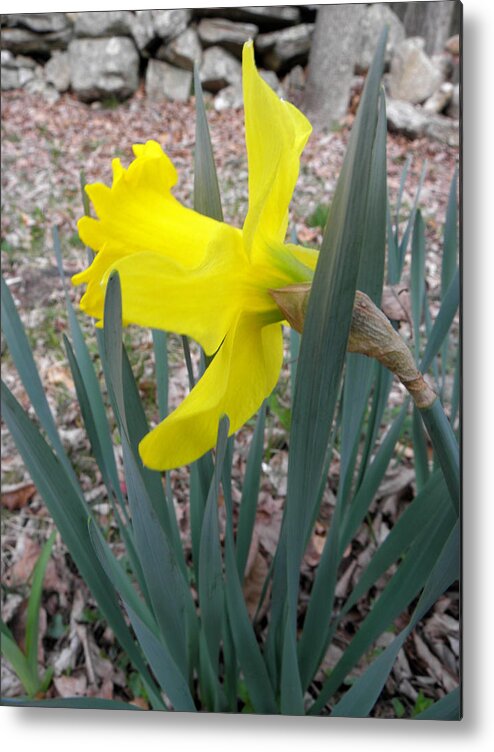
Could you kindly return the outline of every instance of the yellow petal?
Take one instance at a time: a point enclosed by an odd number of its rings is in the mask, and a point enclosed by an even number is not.
[[[247,314],[239,317],[208,369],[187,397],[174,412],[143,438],[139,446],[140,455],[145,465],[156,470],[165,470],[191,463],[214,446],[216,441],[219,421],[223,415],[228,415],[230,422],[230,435],[240,428],[256,411],[276,385],[281,367],[283,354],[283,344],[281,327],[279,323],[263,326],[259,315]]]
[[[240,231],[225,225],[211,242],[211,250],[206,263],[194,270],[188,269],[158,254],[138,253],[118,259],[104,272],[99,284],[90,284],[81,301],[81,308],[88,314],[101,319],[103,315],[105,289],[110,272],[116,269],[120,275],[123,319],[129,323],[186,334],[199,342],[208,354],[213,354],[218,349],[229,329],[241,310],[253,305],[254,301],[239,269],[244,263]],[[96,278],[101,274],[97,268],[99,254],[94,263]]]
[[[244,228],[246,246],[251,255],[262,254],[264,246],[272,241],[284,241],[288,220],[288,208],[299,173],[299,158],[311,131],[310,124],[303,114],[288,102],[281,100],[262,78],[255,67],[253,43],[248,41],[243,47],[243,84],[246,142],[248,156],[249,206]]]
[[[156,142],[149,140],[146,144],[133,146],[136,158],[127,169],[123,168],[119,160],[113,160],[113,183],[111,188],[100,183],[86,185],[86,191],[93,204],[98,219],[84,217],[78,221],[79,234],[84,243],[105,257],[98,262],[99,273],[110,266],[117,258],[139,252],[151,252],[163,255],[189,268],[196,266],[203,260],[209,241],[222,224],[181,205],[170,192],[177,179],[175,168]],[[84,273],[73,278],[77,285],[95,276]]]

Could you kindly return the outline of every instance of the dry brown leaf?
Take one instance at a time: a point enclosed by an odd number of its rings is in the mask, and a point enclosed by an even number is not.
[[[11,511],[16,511],[26,506],[33,496],[36,491],[35,485],[31,483],[20,483],[9,487],[5,485],[4,490],[1,494],[1,506]]]
[[[55,677],[53,682],[59,696],[64,697],[87,696],[87,677],[81,673],[78,675],[65,676]]]
[[[258,537],[254,533],[251,547],[249,553],[243,585],[243,591],[246,604],[251,620],[256,613],[264,585],[269,569],[266,559],[259,549]],[[269,603],[269,591],[259,612],[259,617],[264,614]]]
[[[19,552],[19,557],[10,568],[5,575],[5,582],[11,587],[15,587],[27,582],[39,557],[41,549],[38,543],[25,534],[22,539],[18,541],[17,552]]]
[[[386,316],[391,320],[398,321],[404,321],[410,323],[412,319],[411,316],[411,301],[407,286],[400,285],[385,286],[382,293],[381,307]]]

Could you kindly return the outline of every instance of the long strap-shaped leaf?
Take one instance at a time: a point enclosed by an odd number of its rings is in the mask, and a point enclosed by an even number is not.
[[[374,60],[369,72],[330,212],[312,286],[301,344],[292,416],[286,509],[287,535],[287,580],[288,618],[285,639],[292,643],[283,650],[287,663],[284,673],[288,680],[281,686],[282,712],[293,714],[303,713],[302,691],[299,678],[297,689],[296,671],[292,663],[296,654],[296,610],[300,567],[307,526],[312,518],[313,508],[317,495],[346,353],[361,253],[365,242],[364,233],[367,208],[372,150],[377,122],[378,102],[387,32],[383,30]]]
[[[107,361],[108,388],[111,393],[121,434],[126,480],[136,546],[156,619],[171,654],[184,676],[188,676],[187,645],[187,635],[184,629],[187,615],[194,610],[189,588],[181,570],[171,541],[158,521],[130,440],[124,393],[123,352],[121,334],[122,316],[120,284],[118,274],[113,274],[109,279],[105,298],[104,327],[105,356]]]
[[[385,650],[356,681],[349,690],[333,709],[331,716],[350,717],[366,717],[377,700],[389,674],[400,649],[419,621],[443,593],[459,576],[459,553],[460,549],[459,532],[459,522],[457,521],[440,554],[428,578],[421,596],[408,625],[393,641]],[[453,714],[453,708],[448,707],[448,718]],[[456,720],[460,713],[456,710]]]
[[[2,409],[3,415],[26,466],[79,570],[114,632],[122,647],[143,677],[150,697],[155,707],[162,707],[162,702],[153,686],[153,682],[124,620],[112,587],[105,572],[94,556],[86,523],[92,514],[80,494],[76,493],[64,467],[53,453],[46,441],[2,381]]]
[[[455,524],[456,519],[443,484],[440,491],[431,497],[431,515],[426,525],[414,542],[392,578],[376,602],[347,649],[323,685],[319,697],[311,709],[310,714],[318,714],[363,654],[418,593],[423,586]]]

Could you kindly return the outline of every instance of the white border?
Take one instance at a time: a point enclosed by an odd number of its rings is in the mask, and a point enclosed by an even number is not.
[[[119,713],[115,712],[20,709],[0,708],[4,749],[30,746],[37,752],[78,751],[115,749],[121,752],[143,750],[159,745],[160,749],[231,751],[281,749],[285,751],[326,748],[388,752],[415,750],[418,743],[426,750],[457,750],[469,745],[476,750],[491,749],[494,730],[492,701],[494,677],[492,554],[494,548],[492,431],[493,403],[493,371],[490,361],[494,330],[492,306],[494,279],[494,252],[493,167],[492,65],[494,44],[493,3],[485,0],[465,0],[464,7],[464,343],[464,636],[464,720],[460,723],[424,723],[343,719],[306,719],[267,717]],[[143,2],[71,2],[44,2],[43,12],[85,10],[150,8]],[[40,4],[25,0],[3,0],[2,12],[39,12]],[[213,5],[209,2],[174,3],[166,2],[159,7],[193,7]],[[218,6],[248,4],[218,0]]]

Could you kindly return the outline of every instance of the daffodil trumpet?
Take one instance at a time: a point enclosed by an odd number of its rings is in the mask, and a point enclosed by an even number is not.
[[[356,291],[349,336],[347,347],[348,351],[362,354],[376,359],[397,376],[412,397],[417,407],[423,410],[431,407],[436,399],[436,395],[416,366],[412,353],[385,315],[364,292]],[[271,291],[273,298],[291,326],[300,333],[303,332],[311,285],[306,283]]]
[[[85,186],[97,217],[84,217],[78,221],[79,235],[84,243],[97,252],[91,266],[73,277],[73,284],[88,284],[80,304],[83,310],[103,323],[105,289],[112,271],[117,270],[121,281],[123,322],[170,331],[194,338],[213,360],[190,393],[177,408],[142,439],[138,449],[145,465],[156,470],[166,470],[192,462],[214,446],[221,417],[228,414],[231,434],[238,430],[256,411],[277,383],[283,359],[282,313],[269,291],[311,281],[317,260],[317,251],[286,243],[289,204],[298,176],[301,153],[312,130],[309,122],[296,107],[280,99],[261,77],[255,66],[252,41],[243,48],[243,88],[248,169],[248,211],[242,229],[208,218],[182,205],[171,192],[178,179],[174,166],[155,140],[133,147],[135,158],[127,169],[114,158],[112,187],[97,183]]]

